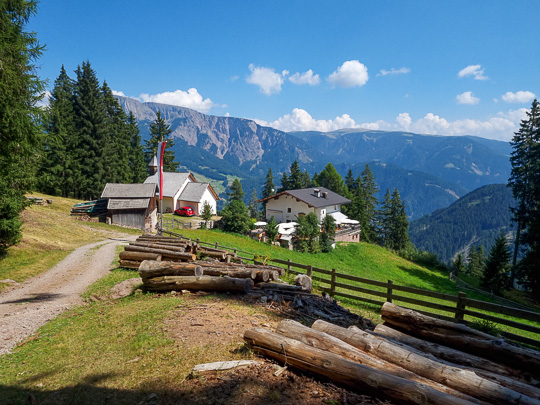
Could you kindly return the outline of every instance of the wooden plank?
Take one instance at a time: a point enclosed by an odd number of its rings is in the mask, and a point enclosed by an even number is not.
[[[473,299],[469,298],[462,299],[466,306],[489,311],[505,315],[517,317],[519,318],[537,322],[540,322],[540,313],[513,308],[501,305]]]
[[[226,361],[210,363],[200,364],[196,365],[192,370],[191,373],[200,373],[214,371],[218,371],[229,370],[229,369],[254,365],[262,364],[262,361],[250,360],[238,360],[234,361]]]
[[[514,340],[514,341],[530,345],[540,349],[540,341],[511,333],[503,331],[502,330],[501,335],[510,340]]]

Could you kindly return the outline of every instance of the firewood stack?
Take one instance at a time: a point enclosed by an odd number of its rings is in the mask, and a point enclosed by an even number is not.
[[[274,332],[261,328],[248,329],[244,334],[244,338],[257,353],[276,359],[290,366],[327,377],[333,381],[398,404],[540,404],[540,352],[512,345],[502,340],[462,325],[436,319],[386,303],[380,312],[387,324],[377,326],[374,332],[362,330],[354,326],[347,329],[322,320],[316,320],[310,328],[291,320],[283,320]],[[407,335],[392,328],[399,327],[407,330]],[[427,341],[428,336],[439,343]]]
[[[125,251],[120,253],[120,266],[138,269],[146,290],[151,291],[194,290],[240,292],[245,293],[250,291],[255,287],[277,289],[292,289],[300,291],[306,291],[311,289],[311,280],[302,280],[302,285],[294,286],[281,282],[279,278],[286,273],[284,269],[274,266],[258,264],[246,264],[237,258],[236,253],[231,253],[222,249],[202,247],[197,243],[183,240],[178,238],[148,235],[144,235],[125,247]],[[196,260],[198,256],[206,258],[203,260]]]

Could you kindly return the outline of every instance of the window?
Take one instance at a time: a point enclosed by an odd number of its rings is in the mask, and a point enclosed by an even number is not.
[[[291,213],[292,212],[291,208],[287,208],[287,213]]]

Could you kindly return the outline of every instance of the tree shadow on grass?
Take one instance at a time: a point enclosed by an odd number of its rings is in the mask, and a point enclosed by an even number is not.
[[[2,304],[20,304],[37,302],[52,301],[59,298],[62,298],[66,294],[46,293],[36,293],[34,294],[30,294],[22,298],[16,300],[6,301]]]
[[[398,266],[399,269],[404,272],[415,278],[420,280],[424,282],[424,285],[413,284],[412,282],[406,283],[406,286],[411,287],[430,290],[446,293],[453,294],[458,293],[453,284],[449,279],[437,274],[432,274],[423,270],[411,267],[402,266]]]
[[[196,376],[166,387],[159,381],[141,381],[142,390],[103,387],[109,379],[117,376],[113,374],[101,374],[89,375],[76,385],[58,389],[28,388],[16,385],[10,386],[0,384],[0,404],[11,405],[35,404],[46,405],[67,404],[90,405],[101,404],[130,405],[134,404],[145,405],[158,405],[181,404],[187,405],[220,404],[268,405],[283,404],[296,404],[303,405],[336,403],[381,404],[372,398],[337,387],[324,378],[312,380],[313,376],[297,372],[286,371],[277,378],[274,374],[277,368],[269,362],[261,362],[261,364],[233,370]]]

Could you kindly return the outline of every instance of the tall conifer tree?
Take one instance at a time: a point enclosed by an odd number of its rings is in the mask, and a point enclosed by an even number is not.
[[[175,161],[175,154],[173,150],[175,143],[173,137],[168,136],[173,132],[170,127],[163,118],[160,111],[157,111],[156,120],[150,124],[150,139],[147,140],[144,149],[145,160],[147,165],[157,153],[158,145],[159,142],[163,141],[167,141],[163,159],[163,170],[169,172],[177,172],[180,163]]]
[[[19,215],[27,204],[25,193],[31,191],[34,185],[35,177],[36,156],[42,145],[42,130],[39,125],[42,113],[41,109],[35,105],[42,97],[43,83],[37,76],[34,64],[41,54],[43,49],[39,44],[34,33],[25,31],[25,26],[36,11],[37,6],[35,1],[0,1],[0,164],[0,252],[20,241],[22,223]]]
[[[132,175],[130,182],[135,183],[142,183],[148,177],[148,167],[144,159],[144,154],[141,143],[140,131],[135,117],[131,111],[128,117],[128,132],[130,141],[129,152],[129,162],[131,177]]]
[[[377,193],[379,192],[379,188],[368,164],[367,163],[361,175],[362,182],[358,182],[362,190],[365,202],[365,217],[366,227],[363,231],[366,239],[372,242],[376,242],[378,238],[377,233],[376,217],[378,212],[378,204]]]

